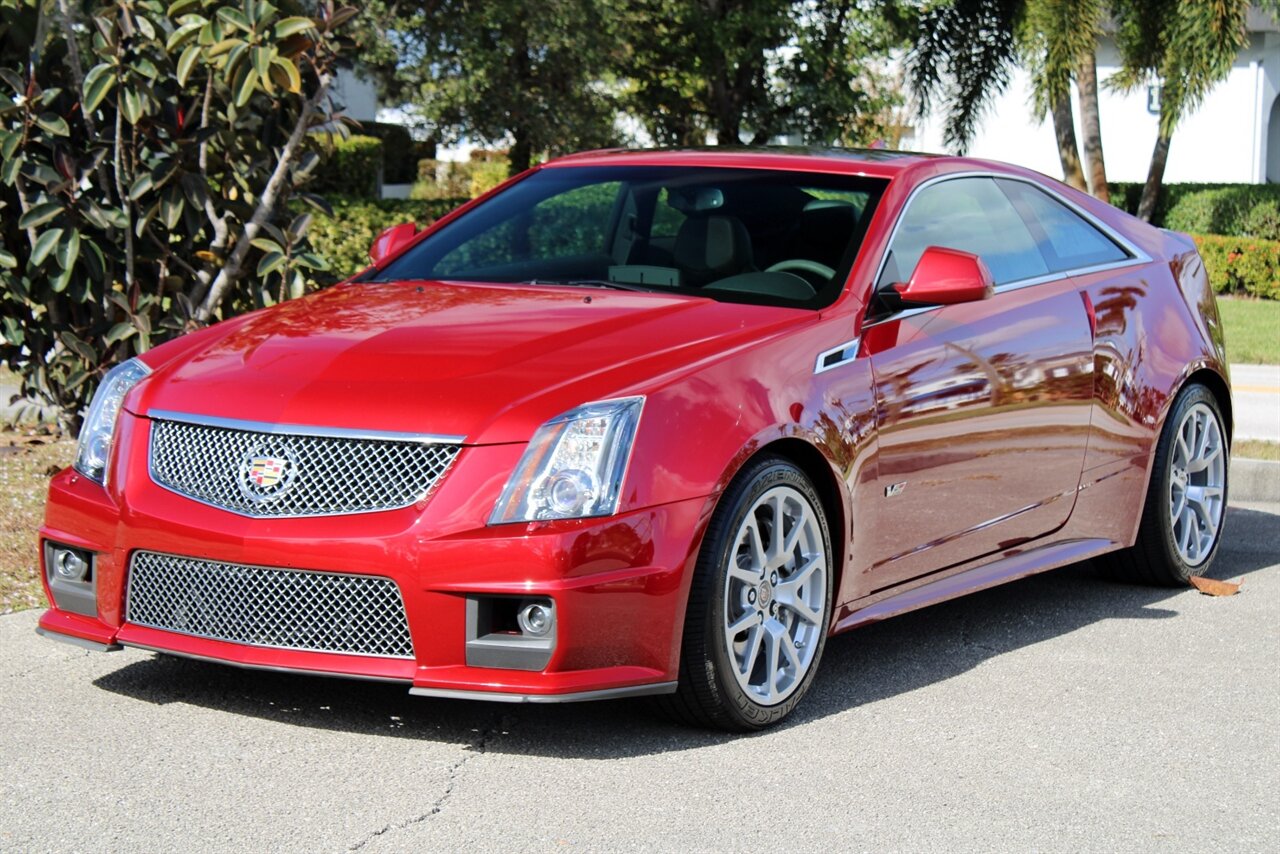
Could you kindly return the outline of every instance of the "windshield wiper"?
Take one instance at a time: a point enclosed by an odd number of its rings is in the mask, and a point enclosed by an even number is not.
[[[603,288],[637,292],[652,293],[652,289],[641,286],[599,279],[580,279],[566,280],[532,279],[523,282],[521,284],[567,286]]]

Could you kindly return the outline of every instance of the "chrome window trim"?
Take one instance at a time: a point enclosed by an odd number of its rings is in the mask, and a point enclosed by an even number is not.
[[[204,426],[262,433],[374,441],[390,441],[461,445],[466,440],[464,436],[401,432],[263,422],[178,412],[158,409],[148,409],[145,418],[176,421]]]
[[[860,337],[851,340],[824,351],[817,356],[814,371],[815,375],[837,368],[856,359]]]
[[[1074,277],[1150,263],[1153,259],[1129,240],[1089,212],[1049,187],[1029,177],[990,171],[966,171],[943,174],[926,180],[913,189],[906,201],[891,231],[871,285],[871,292],[874,292],[887,264],[889,256],[903,221],[919,193],[933,186],[951,180],[979,178],[1014,181],[1027,184],[1044,193],[1079,216],[1130,255],[1128,259],[1070,269],[1012,281],[996,285],[994,289],[997,294]],[[936,310],[943,306],[926,306],[899,311],[863,327],[868,328],[884,322]]]

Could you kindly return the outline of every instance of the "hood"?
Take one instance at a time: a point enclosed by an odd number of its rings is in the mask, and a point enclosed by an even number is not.
[[[816,315],[802,310],[721,303],[708,299],[598,289],[412,282],[344,285],[221,324],[196,335],[191,345],[168,357],[163,346],[145,359],[156,369],[129,402],[138,415],[160,410],[261,422],[459,436],[471,444],[525,442],[546,419],[588,401],[642,391],[657,378]]]

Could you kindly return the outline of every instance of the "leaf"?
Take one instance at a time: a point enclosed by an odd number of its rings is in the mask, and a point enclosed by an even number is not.
[[[136,125],[143,115],[144,109],[143,97],[135,88],[129,87],[123,90],[120,108],[125,119],[132,125]]]
[[[41,113],[36,118],[36,124],[44,130],[52,135],[65,137],[69,135],[69,128],[67,123],[62,117],[52,113]]]
[[[283,248],[276,241],[265,238],[259,237],[251,240],[251,246],[268,253],[283,253]]]
[[[358,14],[358,8],[348,6],[339,8],[334,11],[329,20],[329,29],[333,30],[340,27],[349,20]]]
[[[167,228],[172,231],[177,225],[181,218],[185,204],[185,200],[180,186],[174,185],[165,189],[160,205],[160,214]]]
[[[314,218],[311,213],[302,213],[295,217],[291,222],[287,230],[291,239],[295,241],[300,239],[305,236],[311,225]]]
[[[145,57],[141,57],[133,61],[129,66],[130,70],[150,80],[156,80],[161,75],[155,64]]]
[[[232,26],[243,30],[247,32],[251,32],[253,28],[246,16],[239,10],[229,7],[222,7],[217,10],[217,17],[225,23]]]
[[[268,95],[274,95],[274,86],[270,78],[269,74],[274,56],[274,50],[268,48],[256,47],[251,50],[251,61],[258,78]]]
[[[66,290],[70,282],[72,274],[72,270],[63,270],[51,281],[51,287],[55,293],[60,293]]]
[[[285,256],[278,252],[268,252],[260,261],[257,268],[257,276],[263,277],[273,272],[282,266],[285,262]]]
[[[172,32],[166,42],[166,50],[171,53],[179,47],[196,36],[206,22],[203,18],[197,18],[187,21]]]
[[[309,268],[323,271],[328,270],[330,266],[328,260],[322,256],[312,252],[302,252],[296,259],[299,265]]]
[[[78,231],[73,229],[68,231],[64,240],[59,241],[56,252],[56,257],[61,268],[65,271],[73,268],[79,256],[81,241]]]
[[[1242,584],[1221,581],[1198,576],[1192,576],[1188,579],[1192,585],[1203,594],[1216,597],[1236,595],[1239,591]]]
[[[3,166],[0,166],[0,182],[9,186],[13,185],[25,159],[21,154],[17,156],[3,161]]]
[[[129,199],[135,201],[154,188],[154,180],[150,172],[144,172],[134,181],[129,191]]]
[[[293,61],[282,57],[277,57],[270,69],[270,73],[274,82],[279,86],[289,92],[295,94],[300,93],[302,84],[300,74]]]
[[[7,133],[0,144],[0,158],[10,161],[22,140],[22,133],[15,131]]]
[[[258,79],[258,75],[256,70],[249,68],[236,90],[235,105],[240,108],[247,104],[256,90]]]
[[[277,40],[283,40],[291,36],[316,29],[315,22],[309,18],[298,16],[283,18],[274,25],[274,35]]]
[[[185,86],[190,75],[200,55],[200,45],[193,44],[186,47],[182,52],[176,66],[176,74],[179,85]]]
[[[93,347],[70,331],[65,331],[59,336],[65,346],[72,351],[91,364],[96,362],[98,355]]]
[[[335,215],[332,206],[321,196],[311,193],[297,193],[296,198],[313,208],[331,218]]]
[[[120,341],[127,339],[137,333],[137,329],[131,321],[122,321],[114,325],[108,332],[104,338],[104,342],[108,345],[112,345]]]
[[[106,279],[106,267],[105,260],[101,248],[91,239],[82,237],[82,256],[90,280],[98,282]]]
[[[107,63],[103,63],[94,67],[86,76],[84,85],[85,89],[82,107],[85,113],[94,112],[116,84],[116,77],[113,66]]]
[[[32,207],[19,219],[18,226],[21,229],[36,227],[52,220],[62,212],[62,205],[57,202],[50,201],[38,204]]]
[[[0,268],[15,269],[18,263],[16,257],[10,253],[0,248]]]
[[[55,228],[43,232],[37,239],[33,247],[30,259],[31,265],[38,267],[46,260],[61,238],[64,232],[63,228]]]
[[[172,18],[177,18],[185,14],[197,11],[200,7],[200,0],[175,0],[167,9],[168,16]]]
[[[25,333],[23,328],[17,319],[11,316],[6,316],[3,318],[4,330],[4,339],[14,346],[21,346],[25,340]]]

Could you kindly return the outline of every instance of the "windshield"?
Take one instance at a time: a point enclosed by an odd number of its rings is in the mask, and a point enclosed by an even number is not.
[[[428,280],[574,285],[699,295],[719,300],[817,308],[830,304],[843,287],[884,186],[881,180],[845,175],[719,168],[617,166],[542,169],[461,216],[367,279],[371,281]]]

